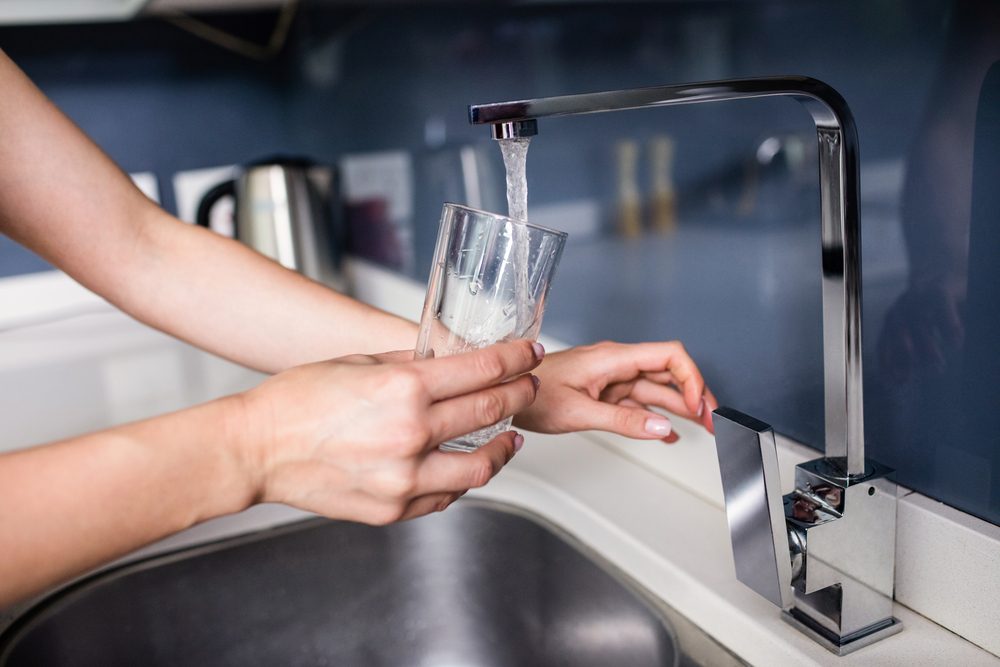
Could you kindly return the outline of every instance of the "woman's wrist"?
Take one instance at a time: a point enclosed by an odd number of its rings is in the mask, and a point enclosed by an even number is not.
[[[260,501],[260,469],[256,463],[252,424],[245,394],[240,393],[220,398],[165,417],[179,420],[162,424],[169,432],[149,441],[159,448],[163,439],[174,440],[179,447],[174,456],[180,456],[182,461],[164,462],[166,466],[175,466],[186,471],[184,484],[189,492],[179,494],[182,504],[187,505],[181,525],[175,525],[172,530],[179,530],[216,517],[240,512]]]
[[[220,501],[224,514],[239,512],[263,500],[263,458],[260,444],[266,437],[259,419],[255,419],[251,406],[253,402],[247,391],[220,398],[211,404],[219,411],[219,420],[223,437],[218,450],[220,457],[218,465],[227,480],[225,487],[228,491]]]

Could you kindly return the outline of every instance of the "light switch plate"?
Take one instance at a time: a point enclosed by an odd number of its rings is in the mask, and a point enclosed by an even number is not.
[[[340,159],[341,193],[346,206],[348,234],[352,239],[349,251],[404,272],[411,270],[414,262],[413,222],[414,202],[413,163],[410,154],[405,151],[397,150],[348,155]]]
[[[409,153],[402,151],[385,151],[381,152],[349,155],[343,157],[340,162],[343,196],[348,204],[371,199],[381,199],[387,202],[389,219],[396,224],[408,224],[413,214],[413,174],[412,163]]]

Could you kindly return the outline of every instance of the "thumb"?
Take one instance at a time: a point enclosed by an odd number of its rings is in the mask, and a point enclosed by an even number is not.
[[[668,437],[672,432],[672,425],[669,419],[663,416],[645,409],[623,405],[614,405],[606,403],[596,403],[588,406],[585,428],[600,430],[610,432],[637,439],[662,439]]]

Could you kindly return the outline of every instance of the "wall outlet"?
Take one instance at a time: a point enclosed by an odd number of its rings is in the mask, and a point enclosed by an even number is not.
[[[235,165],[222,166],[183,171],[175,174],[172,180],[178,217],[186,222],[194,223],[199,204],[206,193],[215,186],[236,176],[239,168]],[[222,235],[233,236],[233,222],[234,203],[230,197],[225,197],[213,207],[210,218],[210,227]]]

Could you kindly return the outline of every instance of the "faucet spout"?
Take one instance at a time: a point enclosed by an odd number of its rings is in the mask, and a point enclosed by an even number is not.
[[[513,139],[533,136],[537,134],[537,122],[533,119],[518,121],[510,121],[494,123],[491,128],[492,138],[496,140]]]
[[[858,139],[853,116],[841,95],[822,81],[798,75],[717,81],[550,97],[469,106],[470,123],[492,125],[494,138],[517,136],[523,127],[533,135],[537,130],[537,120],[542,118],[686,104],[778,96],[795,98],[807,108],[817,128],[821,206],[825,435],[826,458],[851,478],[865,473],[861,339],[861,265],[859,215]]]

